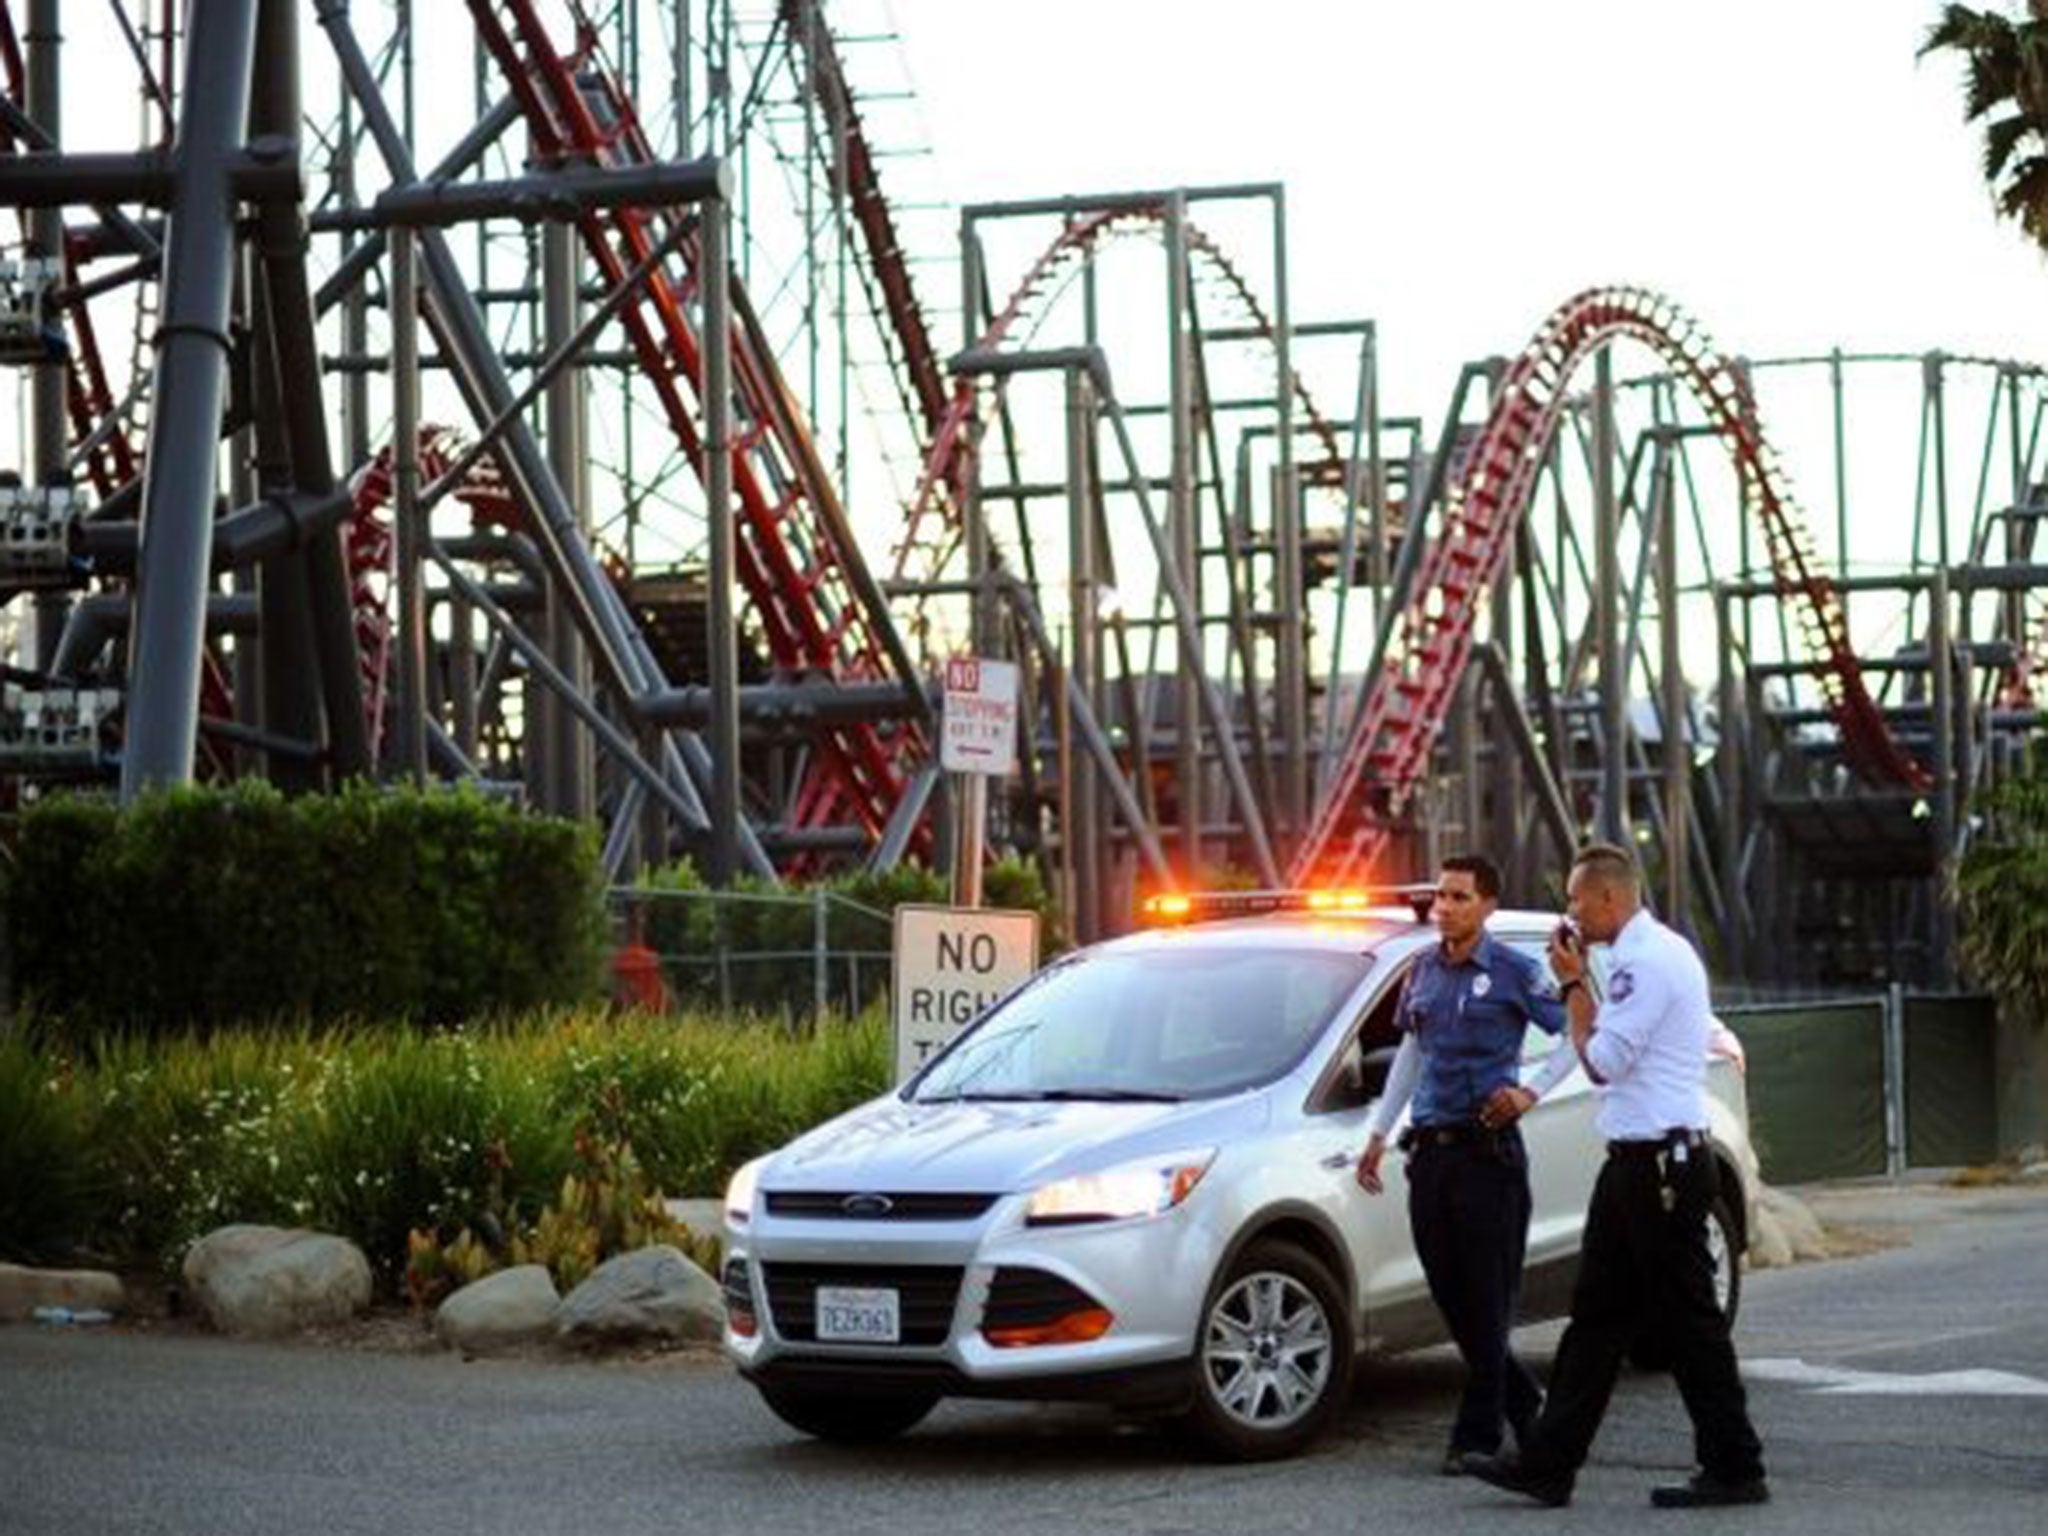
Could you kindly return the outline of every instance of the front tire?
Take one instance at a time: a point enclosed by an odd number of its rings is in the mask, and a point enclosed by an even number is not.
[[[1320,1258],[1293,1243],[1266,1238],[1249,1244],[1212,1286],[1201,1319],[1194,1365],[1193,1404],[1179,1425],[1198,1450],[1219,1459],[1239,1462],[1292,1456],[1322,1433],[1348,1398],[1355,1350],[1350,1308],[1340,1285]]]
[[[785,1423],[806,1434],[832,1443],[852,1445],[872,1444],[896,1438],[922,1421],[939,1402],[938,1394],[854,1392],[756,1382],[756,1386],[766,1405]]]

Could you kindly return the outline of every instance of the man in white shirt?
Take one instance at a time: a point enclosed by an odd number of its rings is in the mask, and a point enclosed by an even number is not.
[[[1761,1503],[1768,1498],[1760,1442],[1751,1424],[1727,1323],[1714,1294],[1706,1225],[1718,1178],[1706,1141],[1705,1070],[1714,1024],[1705,969],[1689,943],[1642,909],[1635,863],[1625,849],[1595,844],[1577,855],[1567,890],[1572,920],[1552,941],[1550,959],[1568,1009],[1572,1042],[1600,1096],[1598,1124],[1609,1150],[1589,1205],[1570,1323],[1558,1349],[1544,1411],[1521,1442],[1520,1458],[1467,1457],[1467,1470],[1493,1484],[1553,1506],[1565,1505],[1599,1426],[1626,1351],[1651,1318],[1671,1351],[1673,1374],[1694,1426],[1698,1472],[1686,1483],[1653,1489],[1650,1501],[1659,1508]],[[1605,1000],[1596,1003],[1586,978],[1585,942],[1612,945]]]

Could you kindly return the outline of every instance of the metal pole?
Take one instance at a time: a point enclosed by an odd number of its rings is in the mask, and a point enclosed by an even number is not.
[[[956,841],[953,875],[953,905],[966,908],[979,908],[982,902],[987,812],[987,775],[972,772],[954,775],[956,790],[955,801],[959,808],[960,834]]]
[[[1930,728],[1932,735],[1934,785],[1933,832],[1936,842],[1936,862],[1934,912],[1934,976],[1940,986],[1950,984],[1954,935],[1953,906],[1947,899],[1956,828],[1958,804],[1954,756],[1954,671],[1950,640],[1950,597],[1947,565],[1943,563],[1934,570],[1928,633],[1930,676]]]
[[[1070,659],[1064,672],[1078,683],[1091,708],[1097,706],[1098,646],[1098,593],[1093,540],[1094,506],[1090,478],[1096,411],[1086,368],[1066,369]],[[1092,768],[1072,764],[1065,701],[1060,702],[1062,809],[1061,835],[1063,862],[1069,866],[1069,915],[1076,940],[1089,941],[1100,932],[1096,905],[1102,866],[1098,782]]]
[[[397,620],[396,645],[398,665],[396,761],[402,774],[417,786],[425,784],[427,773],[427,714],[425,706],[426,647],[422,561],[429,536],[419,498],[419,319],[415,233],[402,226],[389,232],[394,431],[394,512],[397,540]]]
[[[1887,1175],[1897,1179],[1905,1173],[1908,1163],[1905,1086],[1904,986],[1894,981],[1887,990],[1882,1005],[1883,1061],[1885,1093],[1885,1126]]]
[[[1168,525],[1171,531],[1170,562],[1191,603],[1200,604],[1192,469],[1194,438],[1188,352],[1189,273],[1185,198],[1176,194],[1167,203],[1165,225],[1168,290],[1168,372],[1170,415],[1170,467]],[[1201,740],[1198,726],[1201,658],[1199,626],[1185,626],[1181,632],[1175,701],[1176,785],[1179,804],[1181,867],[1185,881],[1197,880],[1202,864]],[[1218,729],[1229,730],[1227,718]]]
[[[547,389],[545,422],[548,457],[559,482],[572,492],[572,508],[580,535],[588,535],[591,511],[586,490],[588,458],[584,440],[584,376],[573,363],[558,372]],[[559,814],[580,821],[594,814],[588,739],[570,712],[549,700],[542,720],[547,733],[550,805]],[[575,233],[571,225],[554,220],[543,227],[543,299],[545,343],[552,355],[565,347],[577,329],[579,309]],[[556,583],[549,583],[547,623],[551,655],[561,670],[586,692],[590,686],[589,659],[566,603]]]
[[[1279,537],[1281,589],[1275,605],[1280,623],[1275,685],[1279,688],[1279,722],[1285,745],[1281,818],[1297,840],[1305,826],[1310,795],[1305,600],[1300,492],[1294,457],[1294,401],[1284,188],[1271,190],[1275,303],[1274,326],[1278,467],[1273,513]],[[1248,667],[1243,683],[1247,712],[1256,709],[1256,680]],[[1339,570],[1339,591],[1349,582],[1349,570]]]
[[[26,36],[26,113],[52,142],[61,143],[61,84],[58,0],[31,0]],[[67,484],[66,368],[61,358],[53,358],[34,367],[31,379],[33,434],[32,483],[48,488]],[[39,593],[34,602],[33,666],[47,668],[62,636],[72,603],[67,593]],[[64,249],[64,210],[60,207],[42,207],[28,214],[28,254],[61,272]]]
[[[1611,346],[1603,343],[1595,353],[1594,418],[1594,486],[1596,537],[1596,588],[1595,597],[1601,730],[1602,781],[1599,826],[1602,839],[1621,844],[1629,835],[1627,796],[1627,721],[1628,687],[1621,646],[1621,575],[1619,557],[1619,514],[1615,484],[1615,433]]]
[[[232,343],[228,335],[235,233],[229,165],[240,149],[248,118],[256,16],[250,0],[194,0],[189,13],[187,68],[164,260],[164,304],[144,488],[136,605],[129,657],[130,696],[120,786],[124,804],[152,787],[190,781],[194,751],[222,404]]]
[[[823,886],[814,886],[811,890],[813,954],[813,1020],[822,1020],[829,1005],[828,893]]]
[[[1652,480],[1657,544],[1661,656],[1665,850],[1664,921],[1691,933],[1697,930],[1690,913],[1689,845],[1690,729],[1688,694],[1681,655],[1678,568],[1678,529],[1674,444],[1668,428],[1659,434]]]
[[[733,597],[737,581],[732,484],[731,373],[732,368],[729,248],[730,203],[722,197],[702,204],[700,239],[703,344],[705,481],[709,543],[708,651],[712,702],[710,749],[712,759],[710,877],[714,886],[727,887],[739,871],[738,832],[740,816],[740,733],[738,703],[737,623]]]

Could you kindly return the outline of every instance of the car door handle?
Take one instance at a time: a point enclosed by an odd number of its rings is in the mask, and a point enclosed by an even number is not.
[[[1357,1162],[1360,1154],[1356,1151],[1339,1151],[1322,1158],[1320,1166],[1330,1170],[1339,1170],[1354,1166]]]

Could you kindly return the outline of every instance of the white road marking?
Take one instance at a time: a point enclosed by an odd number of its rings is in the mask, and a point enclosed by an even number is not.
[[[1972,1369],[1925,1373],[1892,1373],[1813,1365],[1798,1359],[1768,1358],[1742,1361],[1742,1373],[1748,1379],[1806,1386],[1822,1393],[1848,1395],[2048,1397],[2048,1381],[1996,1369]]]

